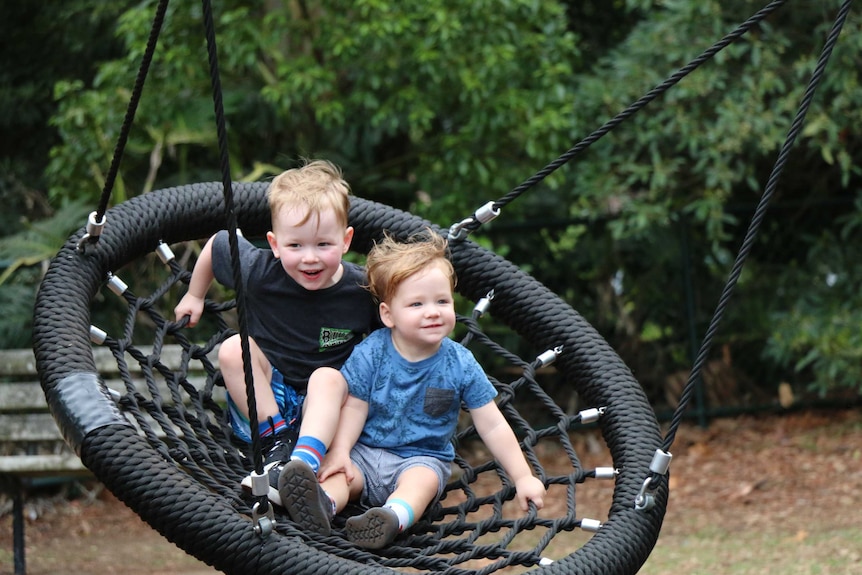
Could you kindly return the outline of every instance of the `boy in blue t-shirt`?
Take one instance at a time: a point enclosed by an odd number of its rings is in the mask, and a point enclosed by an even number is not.
[[[530,500],[540,509],[547,489],[532,473],[513,432],[495,403],[496,391],[470,351],[448,338],[456,323],[453,298],[455,274],[447,255],[446,241],[434,233],[424,240],[401,244],[387,237],[370,251],[366,264],[369,289],[379,303],[380,317],[386,328],[375,331],[356,347],[341,369],[316,370],[311,381],[331,379],[333,388],[346,381],[349,392],[329,450],[315,453],[296,451],[281,472],[278,484],[283,503],[292,520],[315,532],[329,534],[331,517],[352,500],[371,508],[364,514],[347,519],[346,536],[357,545],[368,548],[383,548],[420,516],[433,501],[440,497],[450,476],[454,450],[451,442],[462,403],[470,412],[478,433],[515,485],[519,504],[526,511]]]
[[[309,385],[313,370],[323,366],[338,369],[365,335],[380,326],[374,301],[364,288],[365,276],[362,267],[341,260],[350,246],[354,229],[348,225],[349,187],[338,168],[329,162],[317,160],[275,176],[267,191],[273,227],[266,235],[269,248],[259,248],[242,238],[238,238],[243,286],[245,291],[251,361],[259,434],[264,452],[264,470],[270,478],[269,500],[281,506],[276,484],[281,467],[296,445],[304,450],[303,438],[296,439],[301,416],[309,417],[309,433],[330,442],[339,417],[328,404],[341,405],[347,398],[346,386]],[[221,231],[210,238],[200,253],[190,279],[188,291],[174,310],[177,320],[189,315],[189,327],[199,323],[207,292],[214,278],[229,289],[235,287],[227,232]],[[240,337],[237,333],[224,341],[219,350],[219,365],[228,395],[229,417],[234,435],[247,444],[252,439]],[[242,479],[243,487],[251,488],[251,476]]]

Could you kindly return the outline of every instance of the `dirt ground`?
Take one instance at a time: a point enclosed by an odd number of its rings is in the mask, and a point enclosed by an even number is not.
[[[862,410],[814,411],[775,415],[757,415],[715,420],[705,429],[686,422],[677,434],[671,471],[671,497],[659,543],[641,573],[746,573],[734,567],[734,559],[725,557],[726,569],[697,571],[691,558],[674,559],[673,554],[691,555],[692,533],[714,533],[725,549],[733,548],[735,539],[743,549],[749,537],[769,537],[770,532],[793,549],[822,534],[862,527],[858,509],[862,499]],[[70,501],[67,491],[29,498],[27,526],[27,571],[30,575],[99,574],[154,575],[158,574],[203,575],[217,572],[169,543],[99,485],[88,485],[88,491]],[[779,556],[764,572],[862,574],[862,546],[858,537],[848,543],[841,540],[828,550],[831,568],[823,571],[821,557]],[[0,574],[12,573],[11,515],[4,500],[0,545]],[[747,550],[753,557],[768,551]],[[591,454],[601,460],[601,446]],[[811,566],[798,565],[810,559]]]

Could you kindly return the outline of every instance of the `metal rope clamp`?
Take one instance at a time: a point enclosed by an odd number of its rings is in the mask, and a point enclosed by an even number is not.
[[[84,252],[84,245],[87,243],[95,243],[98,241],[106,222],[106,215],[102,216],[101,221],[97,220],[97,212],[95,210],[89,214],[85,233],[77,244],[77,252]]]
[[[474,315],[477,317],[482,317],[487,311],[490,307],[491,303],[495,297],[495,293],[493,288],[487,295],[479,299],[474,308]]]
[[[252,519],[254,532],[261,537],[265,537],[271,534],[275,527],[276,523],[274,516],[273,507],[269,502],[264,499],[266,510],[261,515],[261,501],[255,503],[252,509]],[[266,472],[259,474],[255,471],[251,472],[252,486],[252,494],[257,497],[265,498],[269,490],[268,474]]]
[[[500,213],[500,209],[495,207],[495,201],[489,201],[475,212],[473,216],[465,219],[458,223],[451,226],[449,230],[448,237],[449,241],[459,240],[463,239],[462,234],[466,226],[473,222],[477,222],[481,225],[495,219]]]
[[[656,478],[667,474],[672,458],[672,454],[661,450],[657,449],[651,462],[649,469],[653,474],[645,479],[641,488],[635,500],[634,508],[640,511],[648,511],[655,506],[655,499],[654,492],[658,482]]]

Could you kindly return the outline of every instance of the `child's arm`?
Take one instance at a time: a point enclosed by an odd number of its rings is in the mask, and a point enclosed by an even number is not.
[[[515,483],[518,501],[523,511],[528,511],[528,502],[532,501],[539,510],[543,507],[543,499],[546,493],[546,489],[540,480],[533,476],[532,471],[523,454],[513,431],[495,403],[492,401],[481,407],[471,410],[472,420],[480,436],[495,458]]]
[[[357,441],[362,431],[368,415],[368,403],[350,394],[342,407],[337,429],[331,445],[318,475],[321,482],[330,476],[342,471],[347,475],[348,483],[353,480],[353,467],[350,463],[350,451]]]
[[[179,321],[186,316],[190,316],[188,326],[193,327],[198,323],[204,308],[204,301],[208,290],[214,278],[212,263],[212,245],[215,235],[206,242],[193,269],[187,292],[175,308],[175,320]]]

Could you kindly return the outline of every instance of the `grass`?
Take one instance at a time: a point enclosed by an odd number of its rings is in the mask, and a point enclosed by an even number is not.
[[[794,534],[794,525],[786,525],[787,529],[776,532],[761,532],[745,530],[734,530],[734,526],[713,526],[694,533],[662,536],[640,573],[644,575],[716,575],[760,575],[774,573],[785,575],[849,575],[862,572],[862,529],[847,528],[809,533],[804,530],[805,524],[800,524]]]

